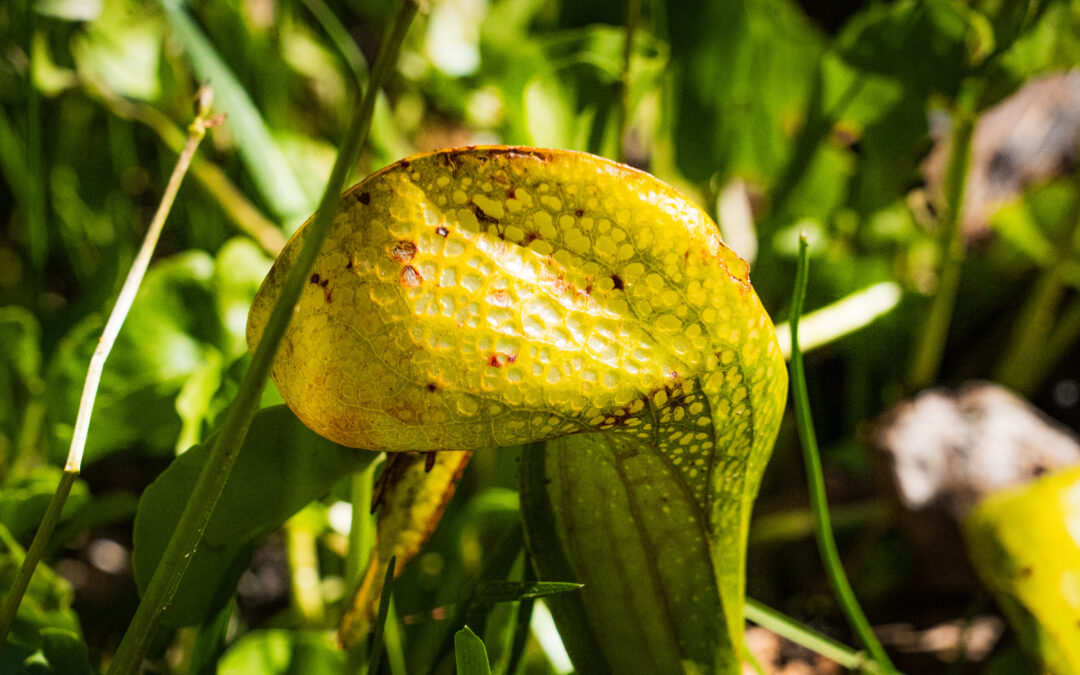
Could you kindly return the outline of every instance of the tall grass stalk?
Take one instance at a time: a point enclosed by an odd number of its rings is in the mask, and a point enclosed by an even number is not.
[[[883,673],[891,675],[897,672],[874,633],[856,598],[844,571],[834,538],[829,514],[821,462],[808,397],[802,353],[799,346],[798,327],[806,292],[809,264],[807,239],[804,233],[800,236],[798,268],[793,295],[790,321],[791,339],[791,389],[795,408],[797,427],[805,461],[811,506],[814,516],[816,537],[823,564],[842,610],[852,628]]]
[[[79,405],[68,455],[62,476],[15,580],[0,610],[0,647],[5,644],[22,599],[62,512],[65,502],[80,471],[89,429],[90,420],[105,365],[147,270],[166,220],[182,182],[207,129],[220,121],[210,116],[213,94],[209,86],[202,86],[197,94],[195,118],[189,127],[186,141],[171,175],[158,207],[149,225],[143,241],[124,282],[91,358]]]
[[[289,272],[250,365],[179,521],[108,670],[109,675],[131,674],[137,671],[149,648],[160,620],[171,603],[203,534],[230,473],[256,411],[276,353],[307,278],[338,209],[344,179],[355,161],[370,129],[376,96],[395,64],[400,47],[418,9],[416,1],[404,0],[382,44],[357,114],[349,128],[326,185],[317,213],[306,229],[303,247]]]

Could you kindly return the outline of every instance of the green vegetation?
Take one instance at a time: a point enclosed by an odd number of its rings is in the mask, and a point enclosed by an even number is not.
[[[1063,554],[1072,504],[1055,491],[1070,473],[985,501],[964,529],[992,605],[973,582],[936,586],[869,442],[868,424],[910,393],[982,377],[1006,384],[1074,428],[1080,426],[1075,351],[1080,333],[1080,185],[1075,174],[1077,85],[1058,79],[1059,112],[1044,113],[1062,145],[1048,171],[1024,165],[1037,114],[1005,121],[996,141],[980,121],[1025,85],[1080,64],[1080,6],[1074,0],[869,2],[836,7],[810,2],[435,0],[429,6],[393,0],[256,0],[241,2],[17,0],[0,8],[0,205],[0,592],[0,672],[133,673],[143,661],[166,673],[565,672],[565,647],[580,672],[739,672],[745,586],[749,619],[863,672],[961,672],[1073,671],[1076,600],[1058,591],[1079,572]],[[992,651],[976,656],[880,645],[870,626],[969,620],[973,607],[1013,622]],[[92,353],[115,338],[92,409],[77,415]],[[539,334],[508,339],[498,316],[535,305]],[[784,409],[783,355],[792,355],[800,420]],[[556,149],[424,154],[443,148],[486,143]],[[1031,559],[1056,559],[1052,579],[1024,575]],[[607,339],[569,348],[553,329]],[[651,176],[564,149],[620,159]],[[793,341],[804,297],[803,356]],[[345,195],[342,189],[408,156]],[[550,279],[525,256],[549,259]],[[654,417],[647,441],[632,430]],[[455,450],[431,455],[369,452]],[[401,293],[377,294],[390,278]]]

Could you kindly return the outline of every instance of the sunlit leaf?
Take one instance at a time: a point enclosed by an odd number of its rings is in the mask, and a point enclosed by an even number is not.
[[[749,283],[747,265],[725,247],[707,216],[672,189],[647,174],[586,154],[529,148],[485,147],[432,153],[403,160],[350,189],[278,351],[272,374],[286,402],[317,432],[346,445],[389,451],[469,450],[557,438],[523,456],[524,513],[530,548],[543,580],[584,582],[575,598],[602,650],[595,656],[616,672],[649,664],[659,673],[703,668],[735,673],[741,641],[745,545],[750,509],[777,429],[786,391],[786,375],[773,327]],[[305,233],[301,228],[273,266],[251,309],[248,338],[255,345]],[[555,610],[565,630],[567,613]]]
[[[1021,487],[1002,491],[984,500],[968,517],[965,528],[969,554],[984,585],[991,591],[1026,649],[1040,660],[1051,674],[1070,675],[1080,672],[1080,599],[1075,590],[1080,574],[1080,550],[1075,527],[1080,517],[1080,467],[1063,470]]]
[[[101,77],[114,92],[126,97],[154,101],[160,95],[161,87],[158,75],[159,59],[163,38],[163,32],[160,17],[151,13],[138,10],[136,5],[115,0],[105,4],[103,12],[74,37],[72,49],[76,56],[78,68],[89,68],[96,77]]]

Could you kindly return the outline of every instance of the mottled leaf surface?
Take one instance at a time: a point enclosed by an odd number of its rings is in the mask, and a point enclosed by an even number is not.
[[[544,579],[585,582],[578,601],[612,669],[630,673],[652,663],[655,672],[735,669],[742,626],[743,558],[750,510],[779,422],[786,391],[786,374],[771,322],[750,285],[747,265],[724,245],[710,219],[679,193],[645,173],[584,153],[498,146],[434,152],[400,161],[349,190],[282,344],[272,374],[284,399],[311,429],[344,445],[390,451],[468,450],[560,439],[526,456],[525,489],[533,503],[524,509],[529,544]],[[252,305],[248,335],[255,345],[305,234],[301,228],[280,256]]]

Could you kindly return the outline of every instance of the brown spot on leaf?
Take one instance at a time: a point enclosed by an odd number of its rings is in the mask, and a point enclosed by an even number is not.
[[[436,451],[431,451],[426,453],[425,454],[425,465],[424,469],[425,473],[430,473],[433,468],[434,468],[436,460]]]
[[[509,307],[512,303],[512,299],[509,293],[505,290],[502,289],[492,290],[488,297],[488,300],[490,304],[501,307]]]
[[[1022,578],[1028,578],[1032,576],[1034,572],[1034,568],[1030,565],[1022,567],[1019,571],[1019,573]]]
[[[423,282],[423,278],[417,270],[412,265],[407,265],[402,268],[400,277],[402,285],[408,288],[413,288],[418,286]]]
[[[426,390],[429,392],[433,393],[438,390],[438,385],[434,382],[430,382],[426,384]]]
[[[347,263],[345,269],[350,270],[353,268],[353,261],[350,259]]]
[[[584,214],[584,210],[579,208],[574,211],[575,216],[581,218]]]
[[[488,365],[492,367],[502,367],[516,362],[516,354],[512,354],[494,353],[487,360]]]
[[[487,223],[498,224],[499,220],[486,214],[478,205],[472,203],[471,208],[479,223]]]
[[[366,205],[370,203],[370,194],[366,192],[362,192],[357,195],[357,200],[362,204]]]
[[[614,285],[614,290],[620,290],[624,289],[624,283],[620,276],[616,274],[612,274],[610,277]]]
[[[516,189],[512,188],[506,190],[506,198],[509,199],[517,199],[516,194]]]
[[[392,246],[390,250],[390,257],[403,263],[407,263],[413,260],[417,251],[416,245],[410,241],[397,241]]]
[[[447,228],[443,226],[438,226],[436,229],[436,234],[443,237],[447,237],[449,232]]]
[[[543,163],[550,163],[553,159],[553,155],[552,151],[546,149],[517,146],[495,148],[491,149],[490,156],[501,155],[509,159],[531,159],[539,161]]]

